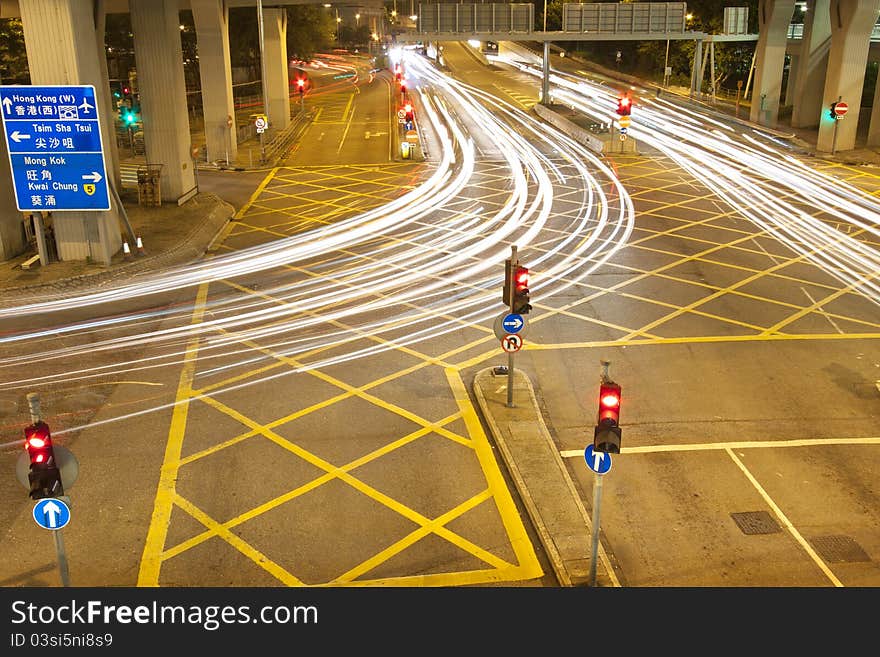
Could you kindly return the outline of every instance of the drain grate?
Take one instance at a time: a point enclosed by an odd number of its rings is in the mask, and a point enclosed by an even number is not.
[[[754,511],[752,512],[730,513],[731,516],[739,528],[744,534],[751,535],[769,534],[781,531],[781,529],[772,516],[766,511]]]
[[[851,537],[844,535],[829,535],[816,537],[810,540],[811,544],[824,559],[829,562],[867,562],[871,561],[870,557],[860,545]]]

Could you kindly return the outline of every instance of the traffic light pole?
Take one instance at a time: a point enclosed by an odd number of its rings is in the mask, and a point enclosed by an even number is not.
[[[53,531],[60,576],[63,587],[69,587],[70,583],[68,563],[61,529],[58,529]],[[41,421],[40,401],[38,393],[28,393],[27,398],[32,423],[36,423]]]
[[[595,587],[596,583],[598,554],[601,500],[602,492],[602,484],[604,475],[594,474],[593,499],[592,524],[592,536],[590,565],[589,584],[590,587]]]
[[[514,351],[508,351],[508,370],[507,393],[507,408],[514,408],[513,396],[514,374]],[[511,270],[514,271],[518,263],[517,249],[517,245],[511,245]],[[510,313],[514,313],[515,296],[512,288],[510,294]]]

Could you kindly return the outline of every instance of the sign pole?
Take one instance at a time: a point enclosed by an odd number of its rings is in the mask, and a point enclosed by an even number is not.
[[[513,395],[514,367],[514,351],[508,351],[508,370],[507,393],[507,408],[514,408]],[[518,264],[517,245],[511,245],[511,268],[513,272]],[[514,314],[514,290],[510,289],[510,312]]]
[[[69,571],[68,566],[62,533],[60,529],[53,532],[54,533],[56,552],[58,560],[60,576],[64,587],[70,587]]]
[[[839,114],[835,116],[835,122],[833,132],[832,144],[831,155],[835,154],[836,150],[838,131],[838,125],[840,120],[840,116]],[[842,102],[842,96],[838,96],[838,103]]]
[[[597,473],[594,475],[593,498],[592,527],[591,558],[590,563],[589,585],[594,588],[596,584],[599,535],[600,515],[603,476]]]
[[[63,586],[70,587],[69,571],[63,539],[60,529],[54,531],[54,539],[60,574]],[[40,398],[38,393],[28,393],[27,398],[32,424],[42,420],[40,406]]]

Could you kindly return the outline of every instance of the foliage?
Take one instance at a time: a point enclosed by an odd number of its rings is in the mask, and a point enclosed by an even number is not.
[[[9,19],[0,19],[0,80],[4,84],[30,84],[30,78],[27,63],[22,25],[20,19],[11,18]]]

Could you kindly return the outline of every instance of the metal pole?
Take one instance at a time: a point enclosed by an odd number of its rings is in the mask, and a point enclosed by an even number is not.
[[[835,122],[833,132],[831,155],[834,155],[836,152],[837,139],[838,133],[839,117],[835,115]],[[838,103],[842,101],[842,96],[838,96]]]
[[[514,408],[513,396],[514,374],[514,351],[508,351],[508,371],[507,394],[507,408]],[[511,245],[511,271],[515,272],[518,261],[517,250],[517,245]],[[514,300],[515,294],[514,281],[511,281],[510,298],[510,312],[514,313]]]
[[[58,558],[59,570],[63,586],[68,587],[70,585],[68,564],[61,530],[53,531],[57,557]],[[41,417],[40,398],[38,393],[33,392],[27,394],[27,398],[32,424],[41,421]]]
[[[267,86],[266,79],[266,65],[264,53],[264,26],[262,4],[262,0],[257,0],[258,22],[259,43],[261,63],[261,83],[264,114],[268,116]]]
[[[600,518],[602,483],[603,476],[596,473],[595,477],[593,490],[594,492],[593,501],[592,524],[592,535],[590,569],[589,582],[591,587],[595,587],[596,583]]]
[[[757,53],[757,49],[754,50],[751,62],[749,72],[743,97],[744,100],[749,98],[749,94],[752,77],[755,66],[756,55]]]
[[[549,81],[550,67],[550,56],[549,41],[545,41],[543,45],[542,78],[542,96],[541,101],[543,105],[548,106],[550,105]]]
[[[546,32],[547,30],[547,0],[544,0],[543,13],[543,31]]]
[[[710,78],[711,100],[713,104],[716,102],[715,73],[715,60],[714,41],[710,41]]]
[[[38,393],[28,393],[27,398],[32,424],[41,421],[40,399]]]
[[[664,82],[663,83],[664,88],[668,87],[668,75],[667,75],[669,55],[670,41],[671,40],[667,39],[666,44],[666,48],[664,68],[663,77]]]
[[[70,587],[69,569],[61,530],[55,530],[54,533],[55,544],[59,567],[59,570],[63,587]]]

